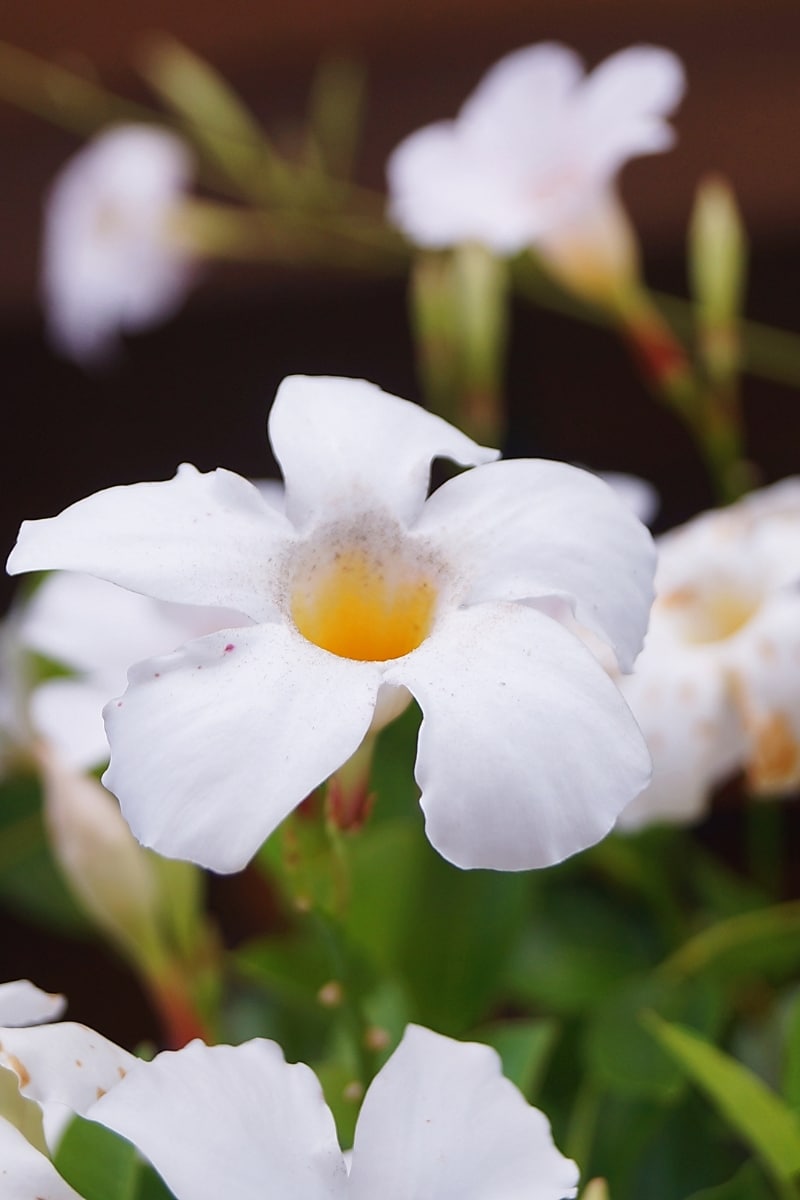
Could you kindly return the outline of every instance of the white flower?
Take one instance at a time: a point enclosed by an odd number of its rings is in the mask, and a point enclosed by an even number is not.
[[[752,792],[776,795],[796,788],[800,779],[800,479],[789,479],[751,495],[729,507],[703,515],[658,540],[657,597],[645,646],[633,675],[619,683],[647,738],[654,762],[653,784],[620,816],[620,827],[635,828],[655,820],[678,821],[695,819],[705,810],[712,787],[742,769]]]
[[[669,51],[649,46],[634,46],[615,54],[586,76],[578,55],[560,44],[545,43],[516,50],[494,65],[462,107],[456,119],[427,126],[405,139],[389,158],[390,219],[418,245],[438,249],[474,239],[504,256],[549,239],[563,227],[580,241],[582,224],[602,223],[604,240],[619,224],[597,215],[609,213],[614,176],[631,157],[669,149],[674,136],[665,119],[682,97],[685,77],[679,60]]]
[[[225,610],[164,603],[131,592],[91,576],[64,571],[46,577],[17,617],[17,636],[20,644],[77,673],[73,676],[56,676],[34,687],[29,698],[30,721],[35,732],[55,749],[65,767],[87,770],[107,762],[109,750],[102,719],[103,706],[124,689],[129,665],[146,657],[166,653],[186,641],[217,630],[251,623],[245,616]]]
[[[143,125],[117,126],[99,135],[68,162],[54,182],[46,199],[43,241],[42,286],[49,332],[56,346],[67,356],[86,362],[102,361],[114,354],[121,333],[134,332],[159,323],[175,313],[183,302],[193,270],[191,261],[170,236],[169,222],[190,179],[191,167],[188,150],[182,141],[165,131]]]
[[[117,1086],[87,1111],[87,1116],[124,1136],[146,1155],[178,1200],[219,1200],[220,1196],[260,1200],[266,1195],[309,1200],[406,1200],[409,1196],[453,1200],[558,1200],[575,1195],[578,1169],[554,1147],[548,1121],[503,1075],[498,1055],[487,1046],[458,1042],[412,1025],[366,1093],[357,1124],[349,1174],[337,1140],[335,1123],[314,1073],[303,1064],[287,1065],[277,1044],[259,1039],[234,1047],[192,1043],[181,1051],[161,1053],[152,1063],[136,1063]]]
[[[444,421],[363,381],[295,377],[282,383],[270,417],[270,440],[285,477],[286,514],[268,505],[253,484],[223,469],[204,474],[184,465],[172,481],[113,488],[81,501],[54,519],[25,523],[8,566],[14,572],[56,567],[84,571],[168,601],[231,608],[255,623],[210,635],[130,670],[128,692],[105,709],[112,759],[106,778],[134,832],[147,846],[227,872],[241,868],[288,812],[351,757],[369,731],[405,706],[410,691],[424,710],[416,766],[428,837],[441,854],[460,866],[522,869],[554,863],[605,836],[621,808],[646,784],[650,764],[639,732],[618,691],[579,640],[536,606],[560,598],[572,607],[578,620],[612,645],[622,668],[629,670],[643,638],[651,596],[651,537],[605,484],[584,471],[547,461],[492,462],[497,453],[478,446]],[[440,456],[483,466],[448,481],[426,501],[431,459]]]

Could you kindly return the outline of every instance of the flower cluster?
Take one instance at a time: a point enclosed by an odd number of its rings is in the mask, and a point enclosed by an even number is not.
[[[694,819],[705,810],[712,787],[743,769],[749,789],[756,794],[773,795],[795,790],[800,782],[800,689],[797,685],[800,643],[800,482],[796,477],[754,493],[728,508],[706,513],[658,540],[657,594],[645,646],[633,674],[619,683],[645,735],[654,760],[653,782],[622,814],[619,824],[630,829],[657,819],[675,821]]]

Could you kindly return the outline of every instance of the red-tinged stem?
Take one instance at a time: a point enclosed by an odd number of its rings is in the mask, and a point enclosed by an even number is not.
[[[210,1044],[215,1039],[209,1024],[199,1011],[186,980],[179,972],[174,969],[147,980],[148,994],[159,1018],[164,1048],[178,1050],[196,1037]]]

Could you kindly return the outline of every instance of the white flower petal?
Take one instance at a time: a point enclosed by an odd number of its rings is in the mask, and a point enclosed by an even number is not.
[[[463,106],[457,120],[433,124],[411,134],[393,152],[387,164],[390,198],[390,218],[418,244],[430,247],[444,247],[468,240],[480,241],[499,254],[517,253],[543,232],[551,218],[548,204],[542,205],[537,194],[537,179],[560,157],[560,110],[582,74],[580,59],[566,47],[547,43],[514,51],[492,67]]]
[[[185,463],[172,480],[113,487],[75,503],[54,518],[24,522],[7,566],[10,573],[57,568],[88,573],[130,589],[173,602],[233,609],[256,619],[271,619],[275,607],[267,585],[271,563],[283,547],[291,528],[283,516],[265,502],[255,486],[233,473],[222,469],[203,474]]]
[[[619,815],[618,828],[633,831],[655,822],[681,823],[694,821],[704,813],[712,788],[736,770],[742,755],[742,725],[729,696],[727,681],[713,651],[686,650],[671,639],[659,640],[649,638],[633,675],[620,680],[620,687],[644,735],[653,760],[653,776],[650,785]]]
[[[105,763],[110,755],[102,717],[103,706],[115,692],[82,680],[62,678],[54,678],[37,687],[30,697],[30,716],[35,732],[53,746],[66,765],[73,768],[88,770]]]
[[[324,377],[292,376],[281,383],[269,419],[270,441],[285,478],[287,515],[298,528],[330,516],[349,517],[364,509],[382,508],[402,522],[415,519],[427,496],[432,459],[446,457],[464,465],[488,462],[498,457],[498,451],[481,447],[445,421],[415,405],[388,394],[367,381]]]
[[[516,189],[508,187],[502,171],[490,170],[455,134],[453,122],[439,122],[414,132],[396,148],[386,165],[390,195],[389,218],[417,245],[434,249],[470,241],[480,242],[501,256],[516,253],[530,243],[534,218],[529,200]]]
[[[631,157],[666,150],[674,143],[674,132],[664,119],[679,105],[685,89],[685,74],[680,60],[670,51],[655,46],[639,45],[620,51],[603,62],[589,76],[578,94],[574,151],[577,157],[585,157],[586,168],[603,184]]]
[[[81,1200],[80,1196],[61,1178],[46,1157],[38,1150],[10,1123],[0,1117],[0,1196],[5,1200]]]
[[[484,1045],[457,1042],[416,1026],[409,1026],[397,1050],[373,1081],[364,1100],[355,1135],[348,1200],[407,1200],[408,1196],[453,1200],[558,1200],[574,1195],[578,1177],[577,1167],[555,1148],[546,1116],[528,1104],[517,1088],[503,1077],[498,1054]]]
[[[196,1041],[180,1051],[163,1053],[150,1063],[139,1063],[118,1088],[98,1102],[89,1116],[132,1141],[157,1169],[178,1200],[263,1200],[268,1197],[304,1200],[332,1200],[345,1196],[347,1175],[337,1141],[334,1122],[314,1073],[303,1064],[287,1065],[277,1044],[257,1039],[237,1047],[204,1045]]]
[[[583,78],[584,68],[580,57],[571,49],[558,43],[541,43],[517,49],[503,57],[487,71],[474,91],[462,106],[458,120],[466,126],[467,136],[487,146],[499,144],[510,152],[521,153],[524,158],[552,137],[551,128]]]
[[[591,474],[560,463],[542,460],[511,460],[479,468],[450,480],[431,496],[416,527],[419,533],[441,542],[453,561],[465,563],[464,571],[472,581],[465,602],[473,603],[488,599],[522,599],[550,595],[562,596],[574,603],[576,619],[613,646],[622,670],[630,670],[646,631],[651,600],[655,553],[649,533],[606,484]]]
[[[796,789],[800,781],[800,590],[777,592],[769,598],[739,637],[732,639],[725,658],[733,692],[745,728],[746,766],[749,784],[757,793],[778,794]]]
[[[25,979],[0,984],[0,1026],[10,1027],[35,1025],[58,1019],[66,1007],[66,1002],[63,996],[44,992]]]
[[[68,1022],[29,1028],[0,1028],[0,1065],[15,1072],[20,1082],[20,1091],[26,1096],[43,1104],[59,1103],[77,1113],[84,1113],[102,1093],[116,1086],[136,1060],[134,1056],[85,1026]]]
[[[104,713],[113,758],[103,781],[119,798],[123,812],[138,840],[166,855],[188,859],[224,873],[241,869],[285,816],[354,753],[369,728],[381,680],[377,664],[342,659],[311,644],[288,626],[275,624],[221,632],[193,642],[170,655],[139,664],[129,672],[130,687],[123,698],[108,705]]]
[[[191,636],[201,636],[216,629],[230,627],[237,622],[233,610],[175,604],[157,601],[87,574],[57,571],[47,577],[36,590],[24,610],[20,622],[20,637],[25,645],[65,666],[113,681],[103,703],[124,687],[125,673],[129,664],[154,654],[167,652]]]
[[[168,221],[189,181],[191,166],[187,146],[167,131],[143,125],[115,127],[99,135],[70,160],[54,182],[46,200],[43,246],[42,285],[50,335],[62,353],[81,361],[103,361],[115,351],[120,332],[144,329],[169,317],[181,306],[193,273],[189,259],[169,238]]]
[[[650,759],[639,731],[617,688],[584,646],[553,619],[522,605],[487,604],[447,614],[424,645],[388,670],[386,680],[407,686],[423,710],[416,769],[429,840],[444,857],[459,866],[519,870],[550,865],[595,843],[608,833],[621,809],[648,783]]]

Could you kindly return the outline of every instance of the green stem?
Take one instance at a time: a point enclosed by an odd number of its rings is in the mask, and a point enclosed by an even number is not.
[[[592,1081],[587,1077],[582,1081],[571,1109],[568,1126],[564,1142],[565,1153],[581,1165],[582,1172],[586,1170],[586,1165],[590,1159],[600,1112],[601,1095]]]
[[[377,1071],[378,1065],[375,1055],[371,1048],[368,1035],[369,1025],[358,996],[354,967],[349,950],[336,923],[318,908],[311,915],[319,936],[327,951],[331,964],[332,976],[342,985],[342,999],[340,1008],[343,1018],[343,1023],[352,1046],[361,1084],[366,1089]]]

